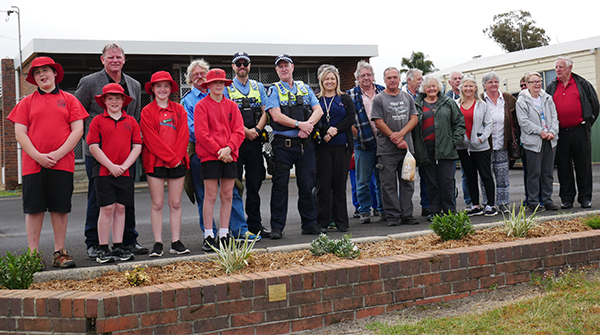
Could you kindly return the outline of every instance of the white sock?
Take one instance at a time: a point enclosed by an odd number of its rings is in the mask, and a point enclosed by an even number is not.
[[[222,237],[227,237],[228,233],[229,233],[229,229],[227,228],[219,228],[219,235],[220,239]]]
[[[205,239],[209,237],[210,237],[214,238],[214,234],[211,228],[209,231],[208,229],[204,231],[204,235]]]

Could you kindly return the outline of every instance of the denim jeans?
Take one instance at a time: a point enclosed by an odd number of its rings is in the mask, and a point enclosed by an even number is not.
[[[229,228],[235,238],[242,235],[248,230],[244,213],[243,200],[239,193],[238,189],[234,186],[233,191],[232,207]],[[200,229],[204,232],[203,208],[204,192],[204,186],[201,179],[201,162],[195,153],[190,160],[190,165],[198,209],[199,215],[199,221]],[[218,235],[218,229],[213,219],[213,231],[216,237]]]
[[[382,213],[383,209],[381,197],[381,190],[379,176],[379,170],[375,168],[378,162],[376,154],[377,148],[373,149],[355,149],[356,182],[357,184],[357,195],[359,206],[359,213],[370,213],[370,207],[374,202],[371,194],[370,181],[373,174],[375,175],[375,192],[378,205],[377,208]]]

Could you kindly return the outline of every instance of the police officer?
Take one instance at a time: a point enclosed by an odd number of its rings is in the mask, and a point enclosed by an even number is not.
[[[260,135],[266,125],[267,119],[265,112],[265,104],[267,99],[263,83],[249,79],[251,60],[247,53],[239,52],[233,55],[232,68],[235,73],[235,77],[232,84],[224,91],[225,96],[236,103],[242,115],[244,122],[245,140],[239,149],[238,166],[238,179],[242,180],[245,164],[246,198],[246,210],[248,230],[255,234],[259,234],[263,237],[269,237],[270,233],[261,225],[260,197],[259,193],[262,183],[265,178],[265,168],[262,155],[262,144]]]
[[[275,170],[272,177],[271,208],[271,239],[281,239],[286,220],[288,201],[288,185],[291,166],[295,164],[295,170],[298,188],[298,210],[301,218],[302,230],[302,235],[318,235],[326,230],[319,227],[316,221],[317,212],[312,190],[315,185],[315,172],[316,168],[315,147],[312,140],[314,127],[324,113],[312,89],[301,81],[293,81],[294,62],[288,54],[282,54],[275,59],[276,70],[280,81],[272,85],[269,89],[266,107],[272,119],[271,124],[274,136],[273,142]]]

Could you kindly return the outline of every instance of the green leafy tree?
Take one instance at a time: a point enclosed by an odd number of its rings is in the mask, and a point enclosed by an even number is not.
[[[544,29],[535,26],[536,21],[531,19],[531,14],[527,11],[519,10],[500,14],[493,17],[494,23],[482,31],[487,37],[493,40],[501,46],[503,50],[510,52],[538,47],[548,45],[550,40]]]
[[[410,58],[403,57],[401,62],[402,68],[399,73],[403,73],[407,71],[412,68],[416,68],[422,70],[424,75],[435,71],[436,69],[432,61],[426,58],[429,57],[422,52],[415,52],[413,51]]]

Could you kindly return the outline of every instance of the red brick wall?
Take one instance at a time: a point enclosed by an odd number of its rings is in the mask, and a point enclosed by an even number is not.
[[[474,247],[386,257],[376,259],[347,261],[332,264],[169,284],[127,289],[108,293],[0,290],[0,331],[22,332],[32,334],[48,332],[134,334],[167,333],[236,334],[282,334],[316,328],[345,320],[354,320],[409,306],[453,300],[489,290],[491,286],[504,287],[530,281],[532,275],[540,276],[547,271],[557,274],[559,270],[567,266],[578,268],[598,268],[600,260],[600,230]],[[286,301],[269,302],[268,286],[285,283],[287,290]]]
[[[14,124],[7,119],[8,116],[16,104],[16,93],[15,82],[14,61],[11,59],[1,59],[2,75],[2,126],[0,130],[0,167],[4,167],[5,188],[9,190],[14,190],[18,184],[18,168],[17,145],[14,130]]]

